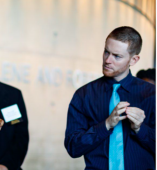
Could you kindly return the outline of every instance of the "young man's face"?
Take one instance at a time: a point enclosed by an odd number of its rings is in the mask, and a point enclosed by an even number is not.
[[[126,77],[129,72],[129,66],[131,58],[131,57],[127,50],[128,46],[128,43],[124,43],[120,41],[112,39],[113,38],[108,38],[106,41],[105,47],[103,55],[103,74],[108,77],[112,77],[116,80],[119,81]]]

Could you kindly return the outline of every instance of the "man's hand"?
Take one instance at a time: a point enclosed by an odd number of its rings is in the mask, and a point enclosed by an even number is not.
[[[131,105],[127,102],[120,102],[114,109],[110,115],[106,120],[106,128],[109,130],[117,125],[119,121],[123,120],[127,118],[127,116],[120,116],[122,113],[126,111],[127,106]]]
[[[129,119],[131,123],[131,128],[137,133],[140,129],[140,127],[145,118],[145,116],[144,111],[138,108],[134,107],[127,107],[126,112],[127,116]]]
[[[5,166],[0,164],[0,170],[7,170],[9,169]]]
[[[4,123],[4,122],[1,118],[0,121],[0,131],[2,127]]]

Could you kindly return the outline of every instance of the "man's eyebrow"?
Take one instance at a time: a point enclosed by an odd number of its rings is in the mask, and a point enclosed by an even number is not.
[[[104,51],[108,51],[109,53],[109,51],[105,46]]]
[[[122,56],[123,58],[123,55],[114,53],[112,53],[113,55]],[[104,50],[108,51],[109,52],[110,52],[105,46]]]
[[[113,53],[113,55],[119,56],[123,57],[123,55],[119,54],[117,54]]]

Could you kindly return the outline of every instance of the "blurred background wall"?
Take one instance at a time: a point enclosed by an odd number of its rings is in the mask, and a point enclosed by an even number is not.
[[[75,90],[84,84],[101,76],[102,55],[106,37],[114,28],[125,25],[133,27],[139,31],[143,39],[143,46],[141,54],[141,60],[132,69],[133,76],[141,69],[146,69],[154,66],[155,24],[155,0],[0,0],[0,79],[1,81],[14,86],[22,90],[26,105],[29,119],[30,141],[28,154],[23,165],[24,170],[79,170],[84,168],[84,163],[83,158],[73,159],[69,157],[64,147],[64,136],[66,125],[66,121],[68,105]]]

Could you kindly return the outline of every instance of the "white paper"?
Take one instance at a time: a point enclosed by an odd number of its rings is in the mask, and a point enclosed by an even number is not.
[[[15,104],[10,106],[9,106],[5,108],[1,109],[2,114],[6,123],[11,121],[14,120],[15,120],[22,117],[22,116],[19,109],[17,104]]]

